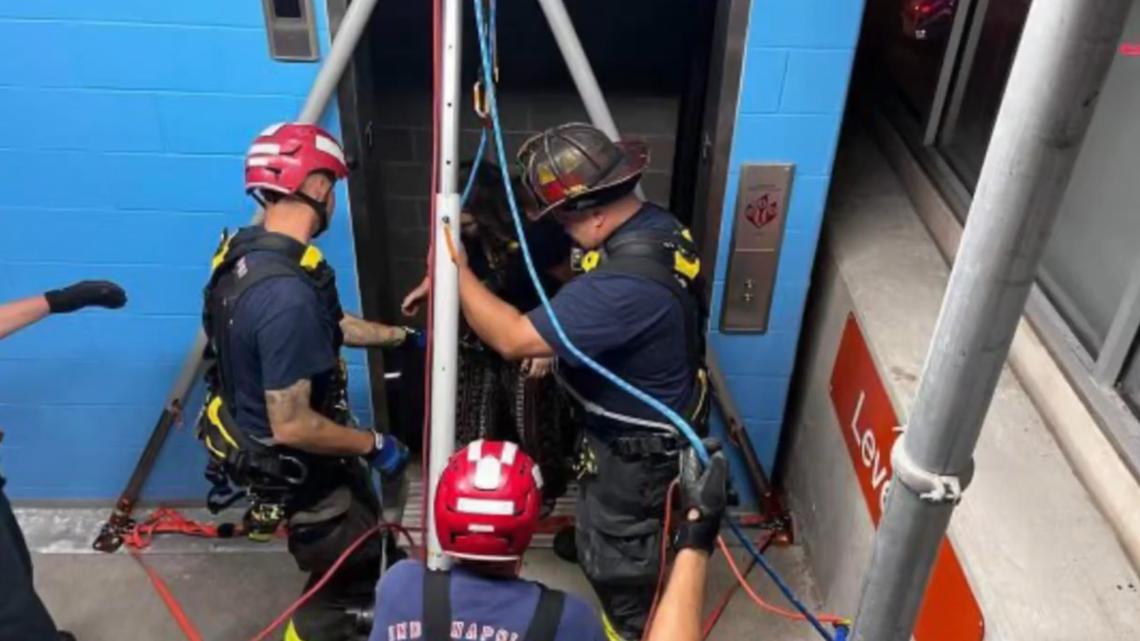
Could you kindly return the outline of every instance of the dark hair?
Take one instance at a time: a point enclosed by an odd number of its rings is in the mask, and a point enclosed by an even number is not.
[[[460,189],[465,186],[472,170],[476,172],[473,186],[464,210],[472,214],[478,224],[481,238],[493,249],[501,248],[517,240],[507,195],[502,185],[502,180],[499,165],[486,160],[479,160],[477,164],[469,161],[461,164]],[[513,192],[517,195],[521,192],[518,178],[513,175],[511,179]]]

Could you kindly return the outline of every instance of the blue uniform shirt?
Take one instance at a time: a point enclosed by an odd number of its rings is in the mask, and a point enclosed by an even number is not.
[[[336,372],[338,361],[335,339],[339,319],[333,319],[312,286],[299,276],[283,276],[268,279],[253,286],[242,296],[234,313],[228,352],[228,362],[235,394],[235,407],[231,409],[237,424],[255,437],[268,438],[271,432],[266,411],[265,391],[285,388],[302,379],[311,379],[313,386],[313,398],[320,398]],[[258,259],[258,251],[245,257],[251,267]]]
[[[537,583],[520,579],[484,577],[458,566],[451,570],[451,639],[461,641],[523,641],[538,603],[540,589]],[[373,628],[368,641],[412,641],[423,638],[423,578],[426,570],[421,562],[406,560],[393,565],[384,576],[377,588]],[[568,593],[555,641],[605,641],[605,635],[598,615],[585,601]]]
[[[665,285],[640,277],[609,273],[590,272],[576,277],[564,285],[551,300],[551,305],[567,336],[580,350],[630,383],[679,412],[684,411],[692,393],[694,376],[688,359],[685,312],[681,304]],[[560,341],[544,308],[538,307],[527,314],[537,331],[560,358],[560,372],[574,388],[586,398],[610,411],[657,421],[666,421],[657,412],[588,369]],[[677,223],[670,213],[649,202],[618,231],[642,229],[675,230]]]

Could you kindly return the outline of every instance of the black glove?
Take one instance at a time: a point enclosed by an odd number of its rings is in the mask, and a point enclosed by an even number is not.
[[[692,548],[711,552],[716,542],[727,501],[727,481],[728,465],[724,454],[721,450],[719,440],[708,438],[703,442],[711,457],[707,466],[702,464],[695,450],[691,447],[681,453],[679,482],[681,510],[675,541],[676,549]]]
[[[110,281],[82,281],[61,289],[48,291],[44,295],[51,313],[70,313],[89,306],[98,306],[113,309],[124,307],[127,299],[125,291],[118,285]]]

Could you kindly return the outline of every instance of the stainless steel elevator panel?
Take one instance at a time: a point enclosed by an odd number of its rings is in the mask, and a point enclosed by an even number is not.
[[[791,163],[744,164],[740,172],[738,196],[733,214],[734,218],[719,331],[727,333],[766,333],[786,218],[794,167]]]

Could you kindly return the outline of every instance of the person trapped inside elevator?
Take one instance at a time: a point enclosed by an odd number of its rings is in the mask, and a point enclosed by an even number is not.
[[[539,298],[527,273],[497,164],[484,160],[465,164],[465,175],[460,176],[460,182],[465,185],[471,171],[475,173],[470,194],[460,214],[460,237],[467,255],[470,268],[495,294],[518,309],[532,309],[539,305]],[[571,241],[558,223],[548,218],[524,221],[524,231],[542,286],[548,295],[552,295],[574,275],[571,266]],[[402,312],[409,317],[418,313],[429,291],[430,279],[426,274],[419,284],[404,297],[401,307]],[[541,377],[549,374],[552,358],[538,358],[524,364],[524,370],[532,377]],[[524,210],[535,206],[517,179],[512,181],[512,189]]]
[[[57,630],[55,623],[34,589],[32,559],[25,539],[3,489],[6,481],[0,469],[0,639],[31,641],[74,641],[75,637],[69,632]],[[53,315],[71,313],[87,307],[122,308],[126,303],[126,294],[120,286],[110,281],[83,281],[35,296],[0,304],[0,339]],[[4,434],[0,428],[0,443]]]
[[[377,523],[380,505],[370,480],[370,468],[392,483],[400,477],[409,455],[404,445],[381,431],[356,428],[348,408],[346,368],[338,356],[342,346],[396,347],[406,339],[408,330],[367,321],[342,312],[334,272],[311,241],[327,229],[335,206],[335,183],[349,173],[340,145],[330,134],[314,125],[282,123],[268,127],[254,140],[245,157],[245,188],[265,209],[263,223],[223,236],[206,289],[203,318],[209,354],[217,359],[207,372],[208,396],[199,424],[199,435],[211,456],[207,476],[215,484],[208,501],[217,510],[243,493],[250,499],[244,525],[251,538],[268,538],[287,523],[288,549],[301,570],[311,573],[306,589],[324,574],[348,544]],[[284,637],[290,641],[337,641],[351,638],[353,622],[346,609],[369,603],[379,571],[382,545],[375,537],[351,556],[330,582],[291,618]]]
[[[562,332],[579,351],[682,415],[702,434],[707,413],[707,386],[703,368],[702,316],[692,283],[699,273],[699,260],[688,231],[665,209],[642,200],[633,192],[648,163],[648,148],[641,142],[612,142],[599,130],[587,124],[567,124],[547,130],[525,143],[518,153],[524,183],[538,205],[527,215],[537,220],[552,215],[585,253],[581,263],[584,273],[567,282],[550,301]],[[611,638],[639,639],[646,624],[660,562],[659,547],[666,489],[678,472],[678,455],[688,444],[671,424],[650,407],[592,371],[562,337],[553,319],[541,305],[524,313],[495,295],[479,279],[459,255],[459,292],[465,320],[485,343],[510,360],[557,355],[556,374],[566,390],[583,408],[584,436],[578,462],[579,486],[575,539],[579,563],[600,598]]]

